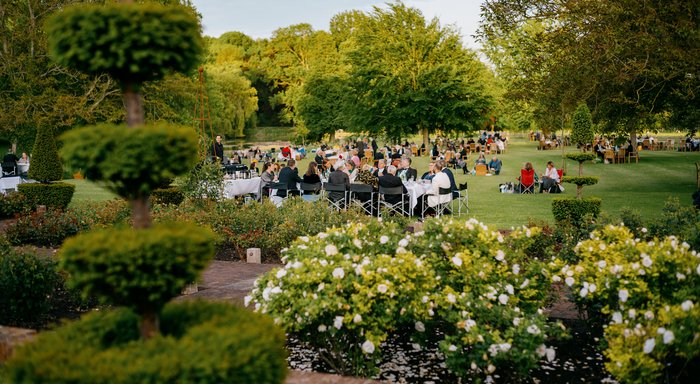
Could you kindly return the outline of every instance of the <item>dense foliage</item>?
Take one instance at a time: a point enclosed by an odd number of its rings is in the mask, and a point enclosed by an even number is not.
[[[552,212],[556,221],[559,222],[568,222],[574,225],[583,225],[585,221],[596,217],[600,214],[602,202],[602,200],[598,198],[573,199],[569,198],[556,198],[552,200]]]
[[[53,130],[46,127],[42,127],[37,130],[37,135],[34,146],[32,164],[28,173],[28,177],[44,183],[61,180],[63,175],[63,168],[59,157]]]
[[[572,288],[577,302],[582,308],[599,309],[604,317],[606,345],[605,354],[609,360],[605,366],[616,378],[628,383],[641,383],[658,380],[664,376],[670,381],[682,381],[691,380],[693,369],[700,360],[700,335],[697,325],[700,321],[700,262],[696,251],[691,251],[689,244],[672,237],[647,241],[634,237],[627,228],[609,226],[591,234],[590,238],[579,243],[576,248],[581,260],[577,265],[561,265],[560,273],[552,277],[554,281],[563,281]]]
[[[195,14],[187,8],[172,5],[166,6],[153,3],[141,4],[110,3],[106,4],[82,4],[64,8],[47,21],[47,33],[49,37],[49,49],[53,57],[59,64],[90,74],[108,73],[113,78],[123,83],[129,82],[138,83],[162,78],[168,72],[188,72],[196,66],[202,53],[202,45],[198,21]]]
[[[68,132],[62,136],[63,146],[60,153],[70,167],[82,169],[85,177],[91,180],[104,182],[107,187],[123,197],[132,198],[143,195],[149,195],[153,189],[168,185],[177,176],[190,170],[196,159],[197,138],[193,128],[159,124],[132,128],[121,126],[106,125],[78,129]]]
[[[93,295],[107,303],[134,308],[138,313],[151,312],[159,312],[163,305],[179,294],[185,286],[195,280],[214,255],[214,238],[210,231],[198,226],[186,223],[168,224],[163,223],[146,229],[137,230],[130,228],[97,229],[72,238],[66,241],[60,251],[61,265],[72,277],[71,284],[87,295]]]
[[[246,304],[252,303],[257,311],[268,314],[289,332],[307,342],[342,372],[367,374],[373,372],[375,356],[381,352],[381,344],[389,334],[398,330],[408,331],[417,342],[440,329],[444,334],[441,349],[446,355],[448,367],[459,376],[493,380],[493,374],[513,378],[524,377],[544,358],[553,359],[555,351],[544,344],[548,337],[560,334],[560,328],[547,322],[540,310],[545,304],[550,276],[547,264],[522,252],[534,239],[535,230],[516,231],[507,238],[475,221],[442,220],[427,221],[425,231],[409,236],[395,226],[357,223],[344,228],[332,228],[313,237],[301,236],[284,254],[285,267],[271,271],[258,281]]]
[[[75,185],[67,183],[52,183],[48,184],[38,183],[24,183],[18,185],[18,192],[24,196],[27,202],[31,207],[35,208],[40,205],[61,210],[66,209],[72,199],[75,189]]]
[[[10,243],[14,245],[25,245],[29,244],[33,245],[51,247],[57,247],[61,245],[66,238],[77,234],[88,228],[79,219],[77,215],[69,211],[64,211],[56,209],[49,209],[43,212],[33,212],[18,217],[16,221],[9,223],[5,229],[5,236]]]
[[[287,372],[284,345],[284,334],[265,317],[222,303],[187,302],[168,305],[164,308],[162,318],[163,336],[146,341],[139,340],[138,315],[126,309],[93,313],[78,321],[49,332],[43,332],[36,341],[21,348],[7,364],[6,371],[9,382],[93,383],[174,382],[220,383],[225,382],[248,383],[283,383]]]
[[[580,104],[577,108],[573,115],[572,124],[571,139],[572,143],[579,145],[582,150],[585,150],[590,143],[591,146],[594,138],[592,118],[587,104]]]

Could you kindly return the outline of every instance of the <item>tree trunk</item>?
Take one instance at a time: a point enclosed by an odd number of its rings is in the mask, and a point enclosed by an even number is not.
[[[579,169],[578,176],[583,176],[583,163],[581,160],[579,163]]]
[[[151,226],[151,219],[149,207],[149,201],[148,196],[140,196],[130,201],[132,210],[132,219],[134,228],[147,228]]]
[[[421,128],[421,132],[423,137],[423,143],[427,151],[431,150],[430,149],[429,142],[429,133],[427,128]]]
[[[577,194],[576,198],[580,200],[581,198],[582,200],[582,194],[583,186],[581,185],[577,185]]]
[[[637,142],[637,137],[636,130],[633,130],[630,134],[630,141],[633,147],[633,151],[634,153],[638,152],[637,147],[638,147]]]
[[[135,84],[128,82],[124,88],[124,100],[126,112],[126,118],[127,126],[132,127],[138,126],[144,124],[145,120],[144,117],[143,102],[141,94],[137,90]]]
[[[159,321],[158,314],[154,311],[148,310],[140,313],[140,332],[142,339],[146,340],[150,339],[159,333]]]

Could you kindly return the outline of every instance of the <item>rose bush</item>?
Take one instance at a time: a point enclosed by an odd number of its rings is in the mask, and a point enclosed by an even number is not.
[[[488,380],[497,370],[500,377],[525,376],[544,358],[553,359],[555,352],[544,344],[549,337],[562,336],[561,328],[546,321],[541,309],[545,305],[550,277],[546,262],[524,252],[535,239],[536,229],[523,229],[505,237],[475,221],[438,220],[427,220],[424,231],[408,236],[395,225],[373,221],[328,230],[313,237],[300,237],[284,254],[285,266],[270,272],[259,279],[246,304],[252,303],[257,311],[269,315],[289,332],[318,351],[336,372],[368,375],[375,372],[375,360],[381,352],[382,343],[390,333],[407,330],[416,341],[444,334],[441,344],[449,368],[457,375]]]
[[[698,364],[700,357],[700,308],[697,304],[700,299],[700,255],[695,251],[691,251],[688,243],[682,242],[673,236],[645,241],[635,237],[626,227],[612,225],[591,233],[590,238],[579,243],[576,248],[581,261],[575,265],[560,264],[559,273],[552,277],[554,281],[563,281],[574,291],[578,305],[585,308],[599,308],[605,323],[606,355],[610,360],[606,365],[607,369],[621,381],[635,383],[649,382],[663,377],[688,378],[689,370]]]

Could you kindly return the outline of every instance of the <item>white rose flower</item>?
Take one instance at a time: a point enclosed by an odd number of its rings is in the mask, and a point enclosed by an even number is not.
[[[531,324],[533,325],[528,326],[527,331],[528,333],[536,335],[541,333],[540,329],[535,324]]]
[[[415,324],[415,329],[419,332],[425,332],[425,326],[422,322],[418,321]]]
[[[588,288],[584,287],[582,287],[579,293],[582,298],[584,298],[588,295],[589,291]]]
[[[591,293],[595,292],[597,288],[596,284],[590,284],[588,288],[589,292]]]
[[[457,351],[457,347],[453,344],[449,346],[448,349],[450,352],[454,352]]]
[[[248,307],[251,301],[252,301],[252,297],[250,296],[245,296],[244,299],[244,306],[247,307]]]
[[[475,362],[471,362],[470,366],[471,370],[475,370],[473,371],[477,370],[478,367],[476,363]]]
[[[339,268],[335,268],[332,273],[332,276],[337,279],[341,279],[343,278],[345,274],[343,268],[337,267]]]
[[[380,239],[380,244],[386,244],[389,240],[388,236],[381,236]]]
[[[379,284],[377,287],[378,291],[381,293],[386,293],[388,290],[388,286],[384,284]]]
[[[666,344],[670,344],[675,338],[674,334],[672,331],[668,330],[666,330],[663,335],[663,343]]]
[[[463,263],[461,258],[459,256],[455,256],[450,260],[458,267],[460,267],[462,264]]]
[[[628,290],[626,289],[620,289],[618,293],[620,301],[624,303],[625,302],[628,300],[629,294]]]
[[[321,239],[323,239],[327,237],[329,235],[324,232],[322,232],[318,234],[318,238]]]
[[[280,287],[276,286],[271,289],[270,294],[277,294],[282,293],[282,289]]]
[[[546,355],[546,351],[547,349],[545,345],[543,344],[542,344],[538,346],[535,351],[538,355],[538,356],[543,357]]]
[[[619,312],[614,312],[612,316],[612,319],[614,323],[618,324],[622,323],[622,314]]]
[[[333,326],[337,329],[341,329],[343,324],[343,320],[344,320],[343,316],[336,316],[334,320],[334,322]]]
[[[362,247],[362,242],[358,239],[353,239],[353,244],[359,249],[363,248]]]
[[[651,267],[652,263],[652,259],[647,255],[646,254],[642,254],[643,258],[642,259],[642,265],[648,268],[649,267]]]
[[[511,295],[515,294],[514,293],[514,288],[511,284],[507,284],[505,288],[507,292]]]
[[[375,351],[375,347],[373,343],[371,341],[367,340],[362,344],[362,351],[366,354],[371,354]]]
[[[309,237],[307,236],[302,236],[298,238],[304,242],[308,242],[309,241]]]
[[[509,300],[509,296],[505,294],[502,294],[498,296],[498,301],[503,305],[507,304],[508,300]]]
[[[494,365],[490,364],[487,367],[487,372],[489,373],[493,373],[496,369],[496,367]]]
[[[325,246],[325,251],[328,256],[332,256],[338,254],[338,250],[336,246],[332,244],[329,244]]]
[[[520,268],[519,264],[515,264],[512,266],[512,270],[513,274],[518,275],[520,271]]]
[[[650,354],[653,350],[655,346],[655,340],[654,338],[650,338],[646,340],[643,347],[643,352],[646,354]]]
[[[657,334],[661,335],[662,334],[667,331],[666,330],[664,327],[660,327],[658,328],[657,329]],[[641,324],[638,326],[641,327]]]
[[[476,326],[476,322],[472,319],[467,319],[465,322],[465,328],[468,332],[472,327]]]
[[[647,233],[648,229],[647,231],[647,228],[643,227],[642,229],[641,227],[641,232],[643,233]]]
[[[427,296],[423,296],[421,300],[423,304],[424,303],[427,303],[429,301],[429,297]]]
[[[574,284],[575,281],[574,278],[569,276],[565,280],[566,285],[570,287]]]
[[[262,294],[263,298],[265,301],[269,301],[270,299],[270,293],[271,289],[270,287],[266,287],[263,291]]]
[[[327,328],[324,324],[318,326],[318,331],[320,332],[324,332],[328,329]]]
[[[408,240],[404,238],[405,239],[401,239],[398,243],[398,244],[400,247],[404,247],[404,248],[408,246]]]
[[[645,318],[650,320],[654,318],[654,315],[652,311],[646,311],[644,315],[645,317]]]
[[[604,269],[606,266],[606,261],[604,260],[602,260],[598,262],[598,266],[600,269]]]
[[[700,275],[700,263],[696,269],[697,274]]]
[[[318,292],[322,291],[325,287],[325,284],[324,283],[320,283],[318,286],[317,291]]]
[[[513,320],[513,325],[517,327],[517,325],[518,327],[521,321],[521,318],[517,317],[516,316]]]
[[[280,279],[287,275],[287,271],[285,269],[281,269],[277,271],[276,276],[279,280]]]
[[[496,260],[501,261],[503,261],[505,257],[505,253],[501,250],[498,250],[496,253],[496,257],[495,255]]]
[[[630,309],[628,312],[628,316],[630,319],[634,319],[636,316],[636,311],[634,309]]]
[[[681,305],[682,310],[688,312],[686,311],[690,311],[693,307],[694,305],[692,301],[690,300],[685,300]]]
[[[561,277],[557,275],[554,275],[552,278],[553,281],[555,282],[559,282],[561,281]]]
[[[353,318],[353,323],[357,324],[361,322],[362,320],[362,316],[360,314],[356,314]]]
[[[328,263],[325,259],[321,259],[319,262],[320,265],[324,267],[328,265]]]
[[[303,265],[303,263],[299,261],[295,261],[295,262],[291,264],[291,268],[296,269],[301,268]]]
[[[529,279],[525,279],[522,284],[521,284],[519,288],[522,289],[526,288],[529,284],[530,280]]]
[[[454,294],[450,293],[447,296],[447,301],[451,303],[455,303],[456,302],[456,298]]]

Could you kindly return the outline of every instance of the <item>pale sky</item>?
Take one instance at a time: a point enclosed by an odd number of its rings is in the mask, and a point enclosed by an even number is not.
[[[383,6],[388,1],[354,0],[192,0],[195,6],[202,15],[205,35],[217,37],[226,32],[233,31],[240,31],[254,38],[269,38],[275,29],[301,23],[310,23],[315,30],[328,30],[331,17],[343,11],[355,9],[370,11],[374,5]],[[461,33],[465,46],[472,48],[479,48],[472,36],[478,28],[481,0],[404,0],[405,5],[420,9],[427,20],[437,17],[442,25],[454,24]]]

